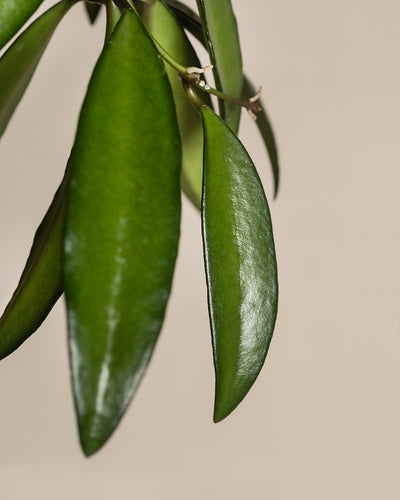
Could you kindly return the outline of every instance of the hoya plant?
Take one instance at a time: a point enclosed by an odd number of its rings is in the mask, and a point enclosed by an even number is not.
[[[269,155],[276,196],[279,180],[278,158],[273,132],[258,93],[243,72],[237,25],[230,0],[197,0],[197,13],[177,0],[101,0],[84,5],[92,23],[102,8],[106,11],[105,41],[89,83],[79,117],[75,139],[64,176],[48,210],[38,228],[22,276],[0,320],[0,358],[8,356],[37,330],[63,292],[66,297],[70,364],[76,413],[83,452],[88,456],[100,449],[116,428],[140,382],[150,360],[162,326],[172,283],[180,232],[181,190],[200,211],[215,378],[214,422],[221,421],[237,407],[252,386],[264,363],[275,325],[278,298],[277,269],[271,220],[266,197],[254,164],[237,136],[242,109],[246,109],[257,125]],[[25,28],[43,0],[0,0],[0,134],[4,132],[27,86],[54,31],[77,0],[61,0]],[[208,58],[201,63],[187,35],[194,35],[207,50]]]

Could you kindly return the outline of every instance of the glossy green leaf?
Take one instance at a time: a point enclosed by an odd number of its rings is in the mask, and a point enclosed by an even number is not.
[[[22,344],[29,336],[35,332],[47,316],[58,299],[62,292],[62,252],[63,226],[66,202],[66,188],[67,174],[66,174],[44,218],[36,232],[30,254],[17,287],[0,320],[0,359],[10,354]]]
[[[93,73],[80,116],[75,143],[71,155],[71,174],[65,238],[65,291],[67,300],[71,364],[75,399],[82,447],[87,456],[93,453],[103,445],[117,425],[138,385],[150,358],[162,324],[169,295],[178,245],[180,216],[180,138],[172,94],[162,62],[146,30],[134,11],[125,11],[105,46]]]
[[[254,382],[264,362],[272,336],[276,318],[278,293],[276,260],[270,213],[263,189],[255,168],[245,149],[236,136],[222,120],[207,107],[202,107],[205,138],[203,196],[202,201],[202,221],[204,252],[208,291],[209,311],[212,332],[216,385],[214,420],[218,422],[231,413],[244,397]]]
[[[233,97],[240,98],[242,94],[243,77],[242,70],[242,62],[240,45],[237,24],[230,0],[196,0],[202,21],[204,33],[211,62],[214,66],[213,70],[215,82],[217,89]],[[235,133],[238,131],[240,118],[241,108],[235,104],[225,101],[219,101],[221,115]]]
[[[268,153],[272,169],[274,184],[274,197],[276,197],[279,189],[280,171],[277,147],[274,135],[273,129],[263,103],[260,99],[259,102],[261,109],[257,114],[256,124],[262,137]],[[244,76],[243,91],[243,98],[248,99],[256,94],[256,90],[250,81]]]
[[[200,198],[196,193],[201,192],[203,160],[203,134],[201,118],[199,114],[187,99],[182,90],[182,84],[175,70],[167,65],[166,67],[174,97],[182,141],[182,164],[181,183],[182,189],[189,199],[200,209]],[[175,17],[162,1],[156,1],[151,5],[147,6],[145,17],[148,29],[157,41],[174,59],[184,66],[201,66],[197,56],[193,48]],[[208,94],[202,94],[202,98],[209,104],[212,104]]]
[[[0,0],[0,49],[2,49],[29,19],[44,0]]]
[[[95,23],[97,19],[101,9],[101,4],[85,2],[85,8],[89,19],[91,24]]]
[[[50,9],[39,18],[26,29],[0,59],[0,136],[2,135],[15,109],[23,95],[33,75],[42,55],[54,32],[57,26],[63,17],[75,2],[70,0],[64,0]]]

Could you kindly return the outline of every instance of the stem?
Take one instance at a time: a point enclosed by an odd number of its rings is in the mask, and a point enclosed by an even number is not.
[[[203,68],[186,67],[177,62],[160,44],[152,35],[152,38],[161,56],[171,67],[175,69],[182,79],[187,81],[191,83],[197,83],[200,79],[199,73],[205,72]]]
[[[219,99],[231,102],[247,109],[247,110],[254,119],[256,113],[261,110],[261,108],[257,101],[259,93],[249,100],[244,100],[233,97],[209,86],[200,76],[206,70],[213,67],[211,65],[203,68],[190,67],[186,67],[177,62],[150,33],[156,46],[156,47],[164,61],[177,71],[182,80],[183,88],[190,101],[198,108],[204,104],[194,91],[193,86],[198,88],[207,93],[215,96]],[[200,101],[201,105],[197,102]]]
[[[182,78],[182,88],[188,99],[197,110],[200,111],[202,107],[206,106],[206,104],[202,101],[193,88],[192,84],[186,80]]]
[[[209,86],[204,80],[201,80],[197,83],[195,83],[196,86],[205,92],[215,96],[220,99],[234,103],[245,108],[252,113],[256,113],[261,110],[261,108],[257,101],[258,97],[258,93],[255,97],[248,100],[244,100],[232,97],[220,91]]]

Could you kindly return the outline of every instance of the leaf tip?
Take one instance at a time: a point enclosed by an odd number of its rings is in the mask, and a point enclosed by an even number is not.
[[[219,423],[230,415],[236,408],[242,400],[244,396],[237,398],[236,397],[232,398],[220,397],[223,396],[218,390],[216,393],[214,406],[213,421],[215,423]]]
[[[119,422],[111,421],[106,418],[99,418],[99,415],[86,416],[80,415],[78,419],[79,421],[79,435],[81,447],[83,452],[86,457],[90,457],[101,449],[105,445]]]
[[[229,414],[231,412],[224,414],[226,413],[220,412],[216,412],[218,411],[214,410],[213,418],[213,422],[216,423],[218,423],[225,419]]]
[[[88,458],[93,455],[97,452],[103,447],[107,440],[108,436],[104,438],[100,436],[87,435],[81,432],[80,435],[80,441],[82,450],[86,458]]]

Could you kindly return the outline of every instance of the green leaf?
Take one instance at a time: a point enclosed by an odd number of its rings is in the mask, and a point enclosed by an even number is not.
[[[74,393],[82,446],[86,455],[92,454],[102,446],[116,427],[139,383],[150,358],[162,324],[170,291],[179,237],[180,209],[180,138],[172,94],[162,62],[147,32],[134,11],[126,11],[105,46],[93,73],[80,116],[75,143],[71,155],[71,175],[64,248],[65,256],[64,280],[68,311],[70,351]]]
[[[70,0],[64,0],[50,9],[39,18],[26,29],[0,59],[0,138],[3,133],[13,113],[24,93],[33,75],[42,55],[56,28],[63,17],[75,2]]]
[[[28,20],[44,0],[0,0],[0,51],[11,39]]]
[[[166,65],[167,72],[173,93],[176,107],[180,132],[182,140],[182,163],[181,182],[182,190],[198,209],[200,209],[200,198],[196,193],[201,192],[203,161],[203,134],[201,117],[185,96],[182,90],[182,83],[174,69]],[[200,62],[193,48],[175,17],[167,7],[160,1],[156,1],[151,5],[147,6],[145,17],[147,26],[151,34],[164,49],[177,61],[184,66],[200,67]],[[209,95],[202,93],[202,99],[211,105]]]
[[[121,12],[115,3],[111,0],[106,0],[106,39],[107,41],[110,37],[121,16]]]
[[[97,19],[101,9],[101,4],[85,2],[85,8],[89,19],[91,24],[95,23]]]
[[[278,195],[280,176],[280,170],[277,147],[272,127],[263,103],[260,99],[259,102],[261,109],[257,114],[256,124],[259,130],[268,153],[272,169],[274,184],[274,197]],[[243,93],[243,98],[248,99],[256,94],[256,90],[250,81],[244,76]]]
[[[197,38],[206,48],[206,43],[204,35],[203,29],[200,18],[194,11],[187,6],[181,2],[177,0],[165,0],[165,2],[176,16],[181,25]]]
[[[62,256],[63,226],[66,202],[66,186],[68,170],[44,218],[36,232],[29,256],[18,285],[0,320],[0,359],[4,358],[20,346],[29,336],[35,332],[47,316],[62,293]]]
[[[233,97],[240,98],[242,93],[243,78],[242,69],[242,62],[240,45],[237,24],[230,0],[197,0],[198,7],[203,26],[204,33],[211,62],[214,66],[213,70],[215,82],[217,89]],[[233,131],[238,132],[241,109],[238,105],[225,101],[219,101],[221,115]]]
[[[269,119],[262,101],[260,100],[261,109],[257,114],[256,125],[262,137],[269,156],[271,165],[274,182],[274,196],[276,197],[279,189],[280,177],[280,169],[276,142],[272,126]],[[205,41],[200,20],[196,13],[180,2],[176,0],[167,0],[168,4],[173,11],[184,28],[185,28],[191,33],[205,46]],[[244,74],[242,97],[244,99],[254,96],[256,92],[254,87],[250,80]],[[194,200],[200,200],[201,196],[201,189],[199,189],[199,184],[198,179],[189,186],[193,194]],[[195,206],[199,203],[195,201]]]
[[[233,411],[250,389],[263,365],[272,336],[276,317],[278,292],[276,261],[270,213],[263,189],[255,168],[243,145],[225,123],[207,107],[202,107],[205,138],[203,195],[202,202],[202,224],[210,319],[212,332],[216,385],[214,421],[220,421]]]

